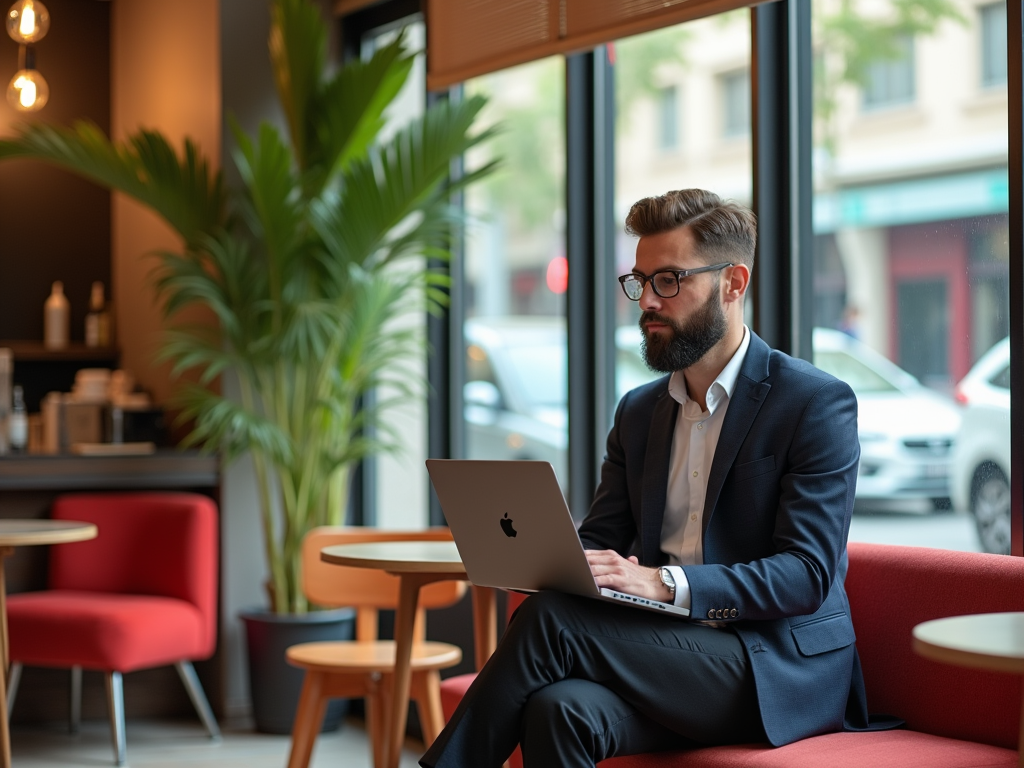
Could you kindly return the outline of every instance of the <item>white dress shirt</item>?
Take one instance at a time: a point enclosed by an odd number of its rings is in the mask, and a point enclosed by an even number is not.
[[[689,397],[683,372],[678,370],[670,376],[668,392],[680,405],[673,438],[665,509],[661,535],[661,548],[669,557],[669,569],[676,582],[674,605],[689,608],[691,600],[688,582],[680,565],[703,564],[703,520],[708,478],[724,420],[750,340],[749,330],[745,326],[741,345],[706,392],[707,410],[702,411],[698,403]]]

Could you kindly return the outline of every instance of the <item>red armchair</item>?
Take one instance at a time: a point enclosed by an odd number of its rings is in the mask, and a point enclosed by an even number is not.
[[[105,672],[116,763],[123,766],[126,753],[122,674],[136,670],[174,664],[211,738],[219,739],[219,730],[191,662],[211,657],[215,647],[217,622],[218,526],[216,506],[209,498],[192,493],[65,494],[53,503],[52,518],[95,522],[100,535],[89,542],[54,546],[50,552],[48,591],[10,595],[8,605],[11,671],[9,707],[13,707],[22,665],[72,669],[72,730],[76,730],[80,709],[81,669]]]

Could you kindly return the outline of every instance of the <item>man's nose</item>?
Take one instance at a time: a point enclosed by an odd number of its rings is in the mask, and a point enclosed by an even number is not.
[[[662,300],[654,291],[652,281],[646,281],[639,301],[640,309],[647,310],[652,310],[656,311],[660,309]]]

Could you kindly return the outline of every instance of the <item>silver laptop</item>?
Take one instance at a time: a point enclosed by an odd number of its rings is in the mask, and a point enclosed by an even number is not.
[[[474,584],[526,592],[548,589],[621,603],[666,614],[689,617],[689,610],[669,604],[598,587],[592,574],[575,526],[550,463],[540,461],[447,460],[427,459],[426,466],[469,578]]]

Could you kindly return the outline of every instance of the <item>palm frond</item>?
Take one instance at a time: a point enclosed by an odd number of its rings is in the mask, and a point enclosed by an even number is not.
[[[164,136],[153,131],[141,130],[122,144],[112,143],[93,123],[78,121],[71,128],[40,124],[20,126],[14,137],[0,140],[0,158],[29,158],[42,160],[75,173],[107,188],[119,191],[135,199],[155,212],[180,234],[187,244],[194,243],[223,224],[226,210],[226,196],[220,172],[214,172],[206,158],[191,140],[186,140],[183,154],[179,157]]]
[[[326,59],[327,33],[318,9],[312,4],[303,0],[276,0],[271,6],[271,29],[269,39],[270,56],[279,98],[288,123],[296,163],[301,172],[309,167],[307,134],[310,108],[320,85]]]

